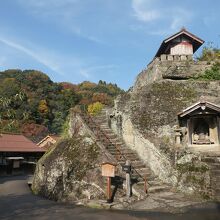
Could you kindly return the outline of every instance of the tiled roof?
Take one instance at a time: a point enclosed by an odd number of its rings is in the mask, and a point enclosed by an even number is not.
[[[35,144],[31,141],[22,135],[18,134],[0,134],[0,152],[44,152],[45,150],[40,148]]]

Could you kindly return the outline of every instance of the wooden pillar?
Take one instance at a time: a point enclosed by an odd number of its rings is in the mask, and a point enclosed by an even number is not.
[[[112,202],[111,197],[111,177],[107,177],[107,203],[111,203]]]

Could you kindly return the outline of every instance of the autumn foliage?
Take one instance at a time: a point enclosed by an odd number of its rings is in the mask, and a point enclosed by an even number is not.
[[[92,114],[96,112],[100,109],[100,106],[107,105],[112,105],[114,97],[123,92],[116,84],[108,83],[100,80],[98,84],[87,81],[77,84],[73,84],[68,82],[56,83],[51,80],[47,75],[39,71],[33,70],[23,70],[16,69],[12,70],[7,70],[0,73],[0,131],[5,131],[22,132],[28,135],[34,136],[45,132],[57,134],[57,133],[61,133],[70,109],[77,105],[82,105],[84,110],[89,110]],[[94,106],[93,103],[97,103]]]
[[[89,105],[88,108],[88,113],[91,115],[98,115],[100,113],[103,108],[103,104],[99,102],[95,102],[95,103]]]

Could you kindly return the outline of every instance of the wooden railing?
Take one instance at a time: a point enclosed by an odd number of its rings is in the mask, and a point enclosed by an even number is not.
[[[129,159],[121,152],[120,145],[116,144],[118,143],[113,143],[108,136],[95,121],[90,115],[84,112],[81,112],[80,114],[89,127],[91,129],[98,139],[102,140],[106,145],[111,146],[115,146],[116,152],[117,150],[116,159],[119,163],[120,164],[122,157],[125,161]],[[144,190],[147,194],[147,184],[150,185],[152,185],[147,182],[146,174],[144,177],[132,166],[132,170],[144,181]],[[102,139],[104,136],[105,140]]]

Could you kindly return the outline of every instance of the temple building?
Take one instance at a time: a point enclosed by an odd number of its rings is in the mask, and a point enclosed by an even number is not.
[[[183,28],[177,33],[169,37],[162,42],[155,56],[155,58],[158,57],[162,57],[160,58],[165,59],[166,55],[176,56],[178,57],[173,57],[175,58],[173,59],[178,58],[179,55],[183,55],[187,56],[192,57],[192,56],[204,42],[204,41],[186,30],[187,29]]]
[[[214,104],[206,101],[201,101],[185,109],[181,112],[178,115],[180,129],[179,132],[180,138],[177,142],[187,145],[190,147],[195,147],[198,149],[206,151],[213,150],[219,150],[220,123],[220,106]],[[178,135],[178,129],[177,131],[177,137]]]

